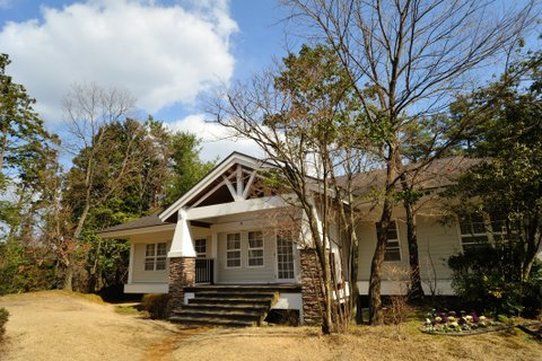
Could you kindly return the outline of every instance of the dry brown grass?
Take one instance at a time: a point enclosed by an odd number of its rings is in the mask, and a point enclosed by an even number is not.
[[[146,320],[133,316],[127,316],[116,313],[113,306],[102,302],[98,297],[70,293],[59,291],[50,291],[0,297],[0,307],[5,307],[11,315],[6,327],[6,345],[0,356],[1,361],[20,360],[132,360],[143,359],[147,351],[152,345],[178,332],[175,326],[165,322]]]
[[[228,329],[180,328],[167,322],[144,319],[136,314],[118,314],[113,306],[88,297],[61,292],[40,292],[30,294],[9,296],[0,298],[0,307],[6,307],[12,315],[7,324],[7,344],[5,349],[0,349],[0,360],[8,360],[208,360],[278,360],[282,361],[297,360],[423,360],[427,359],[446,360],[542,360],[542,345],[518,331],[514,336],[495,333],[465,337],[433,336],[420,333],[417,328],[420,324],[414,320],[397,326],[367,327],[353,327],[349,335],[322,336],[316,327],[270,327],[239,329]]]
[[[278,327],[232,330],[216,330],[181,341],[173,355],[175,360],[271,360],[384,360],[388,361],[403,360],[504,360],[542,360],[542,345],[521,334],[510,336],[499,334],[489,334],[465,337],[435,336],[423,334],[417,330],[418,322],[410,322],[399,326],[365,327],[353,327],[351,334],[323,337],[316,328],[302,327],[298,328]]]

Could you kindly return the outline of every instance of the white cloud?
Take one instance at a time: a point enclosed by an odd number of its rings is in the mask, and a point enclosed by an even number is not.
[[[202,150],[201,155],[203,160],[213,160],[217,158],[223,159],[234,151],[236,151],[257,157],[262,157],[263,153],[255,142],[244,138],[235,137],[233,132],[228,128],[216,123],[206,122],[203,114],[194,114],[177,121],[167,124],[172,130],[181,131],[187,131],[196,134],[202,141]]]
[[[61,100],[73,82],[93,82],[100,85],[126,88],[138,98],[138,106],[149,112],[153,112],[179,101],[185,104],[192,104],[198,95],[219,83],[228,82],[233,73],[234,59],[230,51],[229,40],[232,34],[237,31],[237,25],[229,14],[228,3],[224,0],[188,1],[181,5],[163,6],[152,0],[89,0],[57,9],[46,7],[42,8],[43,22],[35,19],[22,22],[8,22],[0,31],[0,42],[3,52],[7,52],[13,60],[9,70],[17,81],[23,83],[38,101],[39,109],[49,117],[58,117]]]

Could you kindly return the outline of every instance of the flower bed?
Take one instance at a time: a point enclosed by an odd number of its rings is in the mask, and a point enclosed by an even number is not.
[[[440,334],[457,336],[478,334],[482,333],[502,330],[508,327],[506,324],[491,319],[482,315],[480,317],[474,312],[468,314],[464,311],[458,312],[453,311],[441,312],[434,310],[428,314],[424,323],[421,328],[421,332],[432,334]]]

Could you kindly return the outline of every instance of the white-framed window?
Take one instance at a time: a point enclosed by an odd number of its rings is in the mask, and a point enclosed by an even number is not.
[[[391,221],[389,227],[388,227],[386,248],[385,250],[384,261],[401,261],[401,250],[400,243],[398,235],[397,225],[395,221]],[[377,235],[378,239],[381,231],[380,222],[376,223]]]
[[[146,244],[145,263],[144,267],[145,271],[157,271],[166,269],[167,245],[164,241],[164,243],[156,243]]]
[[[264,266],[264,250],[263,233],[260,231],[253,231],[248,233],[248,267],[259,267]]]
[[[196,239],[195,242],[195,250],[197,258],[204,258],[206,257],[207,249],[207,239],[205,238],[201,239]]]
[[[291,236],[286,232],[282,232],[278,231],[276,236],[277,250],[277,272],[278,279],[285,280],[289,280],[294,279],[295,275],[294,262],[294,251],[293,242]]]
[[[226,255],[226,268],[237,268],[241,267],[241,233],[231,233],[227,234]]]
[[[461,237],[461,243],[463,250],[475,248],[488,243],[488,234],[485,221],[483,215],[479,213],[471,213],[469,214],[464,214],[459,217],[459,222]]]
[[[484,214],[477,212],[475,213],[463,214],[459,216],[460,235],[462,248],[465,250],[479,247],[490,244],[493,241],[501,241],[505,239],[508,233],[506,229],[506,216],[499,214],[484,215]],[[509,223],[510,231],[510,237],[513,237],[517,233],[513,225]]]

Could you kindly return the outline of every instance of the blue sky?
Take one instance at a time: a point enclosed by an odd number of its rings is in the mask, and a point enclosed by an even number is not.
[[[123,87],[135,93],[142,118],[146,113],[171,124],[172,128],[196,132],[203,140],[202,156],[206,159],[222,157],[235,150],[258,154],[254,146],[246,141],[222,140],[227,135],[217,126],[203,123],[204,116],[198,100],[215,85],[246,78],[270,64],[273,57],[285,55],[282,19],[285,11],[275,0],[204,0],[161,1],[107,0],[81,0],[77,1],[55,0],[40,1],[28,0],[0,0],[0,50],[10,55],[12,63],[8,71],[18,81],[24,84],[38,101],[38,109],[46,119],[49,127],[62,135],[64,129],[61,108],[62,98],[73,82],[94,82],[101,85]],[[141,24],[146,27],[145,33],[136,34]]]
[[[0,52],[8,52],[13,62],[7,72],[24,85],[38,102],[37,108],[46,120],[49,128],[65,137],[62,109],[62,99],[73,83],[95,83],[99,85],[125,88],[137,98],[138,116],[145,119],[147,113],[168,123],[172,129],[195,132],[202,140],[202,157],[207,160],[224,157],[235,150],[258,155],[258,151],[254,144],[246,140],[227,139],[227,131],[216,124],[208,124],[199,100],[218,86],[245,79],[269,65],[274,57],[280,58],[285,55],[286,38],[281,20],[287,15],[276,0],[46,0],[0,0]],[[482,78],[489,78],[500,70],[484,68]],[[66,154],[63,159],[69,164]]]

